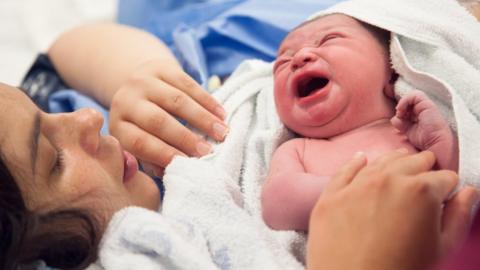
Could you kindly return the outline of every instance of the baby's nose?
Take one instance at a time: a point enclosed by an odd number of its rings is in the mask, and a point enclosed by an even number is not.
[[[294,55],[292,66],[292,69],[295,70],[301,68],[307,64],[307,63],[316,61],[318,57],[312,52],[310,48],[304,48],[300,50]]]

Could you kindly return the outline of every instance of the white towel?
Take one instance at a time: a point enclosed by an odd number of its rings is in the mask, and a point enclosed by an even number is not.
[[[278,119],[273,98],[272,64],[253,60],[242,63],[226,83],[214,96],[223,103],[228,115],[227,121],[230,126],[230,131],[224,143],[215,145],[214,153],[201,159],[177,157],[166,169],[164,180],[166,192],[163,202],[161,216],[151,211],[137,208],[128,208],[116,214],[110,223],[102,241],[100,255],[96,266],[106,269],[133,269],[135,265],[142,269],[304,269],[305,236],[292,231],[273,231],[266,226],[261,218],[260,197],[261,185],[266,176],[271,155],[277,146],[291,136]]]
[[[303,261],[305,237],[295,232],[283,232],[270,230],[264,223],[261,217],[260,195],[261,185],[267,174],[270,157],[277,146],[291,136],[281,123],[276,113],[273,95],[272,64],[259,61],[248,61],[241,64],[222,88],[214,95],[224,106],[228,115],[227,121],[230,127],[230,131],[224,143],[214,146],[214,153],[201,159],[185,158],[177,158],[167,167],[164,179],[166,192],[163,204],[162,214],[167,218],[179,218],[192,224],[201,230],[207,240],[212,256],[222,269],[303,269]],[[223,253],[221,258],[213,254]]]
[[[224,143],[215,145],[213,154],[200,159],[178,157],[167,167],[164,181],[166,189],[161,218],[155,218],[148,210],[135,209],[118,214],[110,225],[103,240],[99,261],[104,268],[113,269],[122,264],[137,265],[143,269],[156,269],[145,265],[154,262],[161,268],[176,269],[190,269],[193,265],[197,269],[298,269],[304,269],[305,236],[291,231],[272,231],[262,221],[260,200],[261,186],[267,174],[269,161],[275,148],[291,136],[278,119],[274,104],[271,64],[258,61],[250,61],[242,64],[234,73],[223,87],[215,93],[216,98],[222,102],[228,114],[227,121],[231,129]],[[458,133],[460,146],[460,173],[462,183],[478,185],[480,140],[475,139],[480,135],[479,117],[480,113],[480,28],[478,23],[454,1],[444,0],[354,0],[342,3],[323,13],[341,12],[394,32],[391,47],[393,66],[401,76],[397,85],[397,94],[402,95],[410,85],[424,91],[438,103]],[[137,232],[142,223],[162,224],[148,226],[149,234],[166,236],[169,240],[158,244],[158,237],[148,237]],[[191,247],[185,248],[185,242],[192,238]],[[151,239],[152,249],[145,239]],[[189,255],[184,256],[182,249]]]

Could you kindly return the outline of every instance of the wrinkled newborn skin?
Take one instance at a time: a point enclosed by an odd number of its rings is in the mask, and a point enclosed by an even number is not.
[[[436,155],[449,157],[445,163],[455,168],[457,161],[450,158],[452,152],[456,151],[456,141],[446,122],[433,104],[420,91],[414,92],[415,98],[410,96],[396,116],[392,82],[393,71],[390,67],[388,53],[386,49],[371,32],[356,20],[344,15],[336,14],[320,18],[302,25],[290,33],[282,43],[274,66],[275,98],[278,113],[283,123],[304,138],[297,138],[286,142],[277,149],[271,161],[269,174],[264,184],[262,195],[262,209],[265,222],[273,229],[308,231],[309,214],[321,193],[324,186],[331,176],[358,151],[364,152],[369,160],[373,160],[380,155],[399,148],[405,148],[412,152],[429,149],[433,150]],[[421,118],[426,116],[430,125],[425,125]],[[437,130],[434,139],[430,135],[432,129]],[[423,110],[414,110],[419,103]],[[424,133],[423,126],[431,126]]]

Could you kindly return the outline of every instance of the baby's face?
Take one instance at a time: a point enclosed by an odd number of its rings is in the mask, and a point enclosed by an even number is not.
[[[306,137],[323,138],[330,137],[350,130],[378,119],[391,117],[393,113],[393,106],[391,101],[383,92],[385,87],[389,87],[391,72],[388,57],[384,48],[370,32],[357,21],[347,16],[335,14],[304,24],[289,34],[281,44],[274,67],[275,93],[275,101],[280,118],[289,128]]]

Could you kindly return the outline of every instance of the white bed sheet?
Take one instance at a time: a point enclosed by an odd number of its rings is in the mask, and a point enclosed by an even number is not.
[[[4,0],[0,0],[0,82],[17,86],[39,52],[45,51],[54,39],[62,32],[77,25],[89,22],[100,21],[113,21],[116,14],[116,10],[117,0]]]

